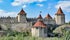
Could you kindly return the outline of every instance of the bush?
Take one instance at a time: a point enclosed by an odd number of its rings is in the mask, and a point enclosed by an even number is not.
[[[63,36],[64,40],[70,40],[70,31],[62,29],[64,30],[61,32],[63,32]]]
[[[26,36],[30,36],[30,32],[26,31],[27,32],[20,32],[8,30],[6,32],[6,36],[14,36],[15,37],[17,35],[23,35],[25,37]]]

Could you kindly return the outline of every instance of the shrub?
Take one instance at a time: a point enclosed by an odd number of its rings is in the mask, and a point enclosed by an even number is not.
[[[70,31],[63,29],[62,32],[63,32],[63,36],[64,40],[70,40]]]

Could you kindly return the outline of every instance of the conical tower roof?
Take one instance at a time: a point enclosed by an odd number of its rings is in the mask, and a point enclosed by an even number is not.
[[[40,15],[39,13],[38,19],[42,19],[41,13]]]
[[[60,6],[56,14],[57,15],[64,15],[62,10]]]
[[[43,21],[38,20],[34,25],[34,27],[40,27],[45,28],[46,26],[43,22]]]
[[[22,9],[19,13],[20,15],[24,15],[25,14],[26,15],[25,11]]]
[[[44,18],[51,19],[53,18],[49,15],[51,14],[46,14],[48,15]]]

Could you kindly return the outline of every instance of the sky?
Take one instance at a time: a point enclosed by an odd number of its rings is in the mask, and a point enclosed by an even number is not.
[[[40,13],[44,19],[45,17],[48,13],[52,16],[53,19],[55,17],[55,13],[56,13],[59,7],[61,7],[65,15],[65,19],[67,23],[68,22],[70,21],[70,0],[0,0],[0,17],[8,17],[6,16],[16,17],[17,15],[21,10],[22,9],[27,13],[27,17],[30,18],[37,18]],[[39,12],[42,11],[42,13]]]

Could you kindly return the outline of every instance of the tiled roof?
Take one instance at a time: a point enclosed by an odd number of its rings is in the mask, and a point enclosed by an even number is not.
[[[23,9],[18,13],[21,15],[25,14],[26,15],[25,11]]]
[[[59,15],[64,15],[62,10],[60,6],[56,14]]]
[[[43,28],[47,26],[42,22],[44,21],[37,21],[34,25],[34,27],[43,27]]]
[[[45,18],[49,19],[53,19],[52,18],[48,13],[47,16]]]

